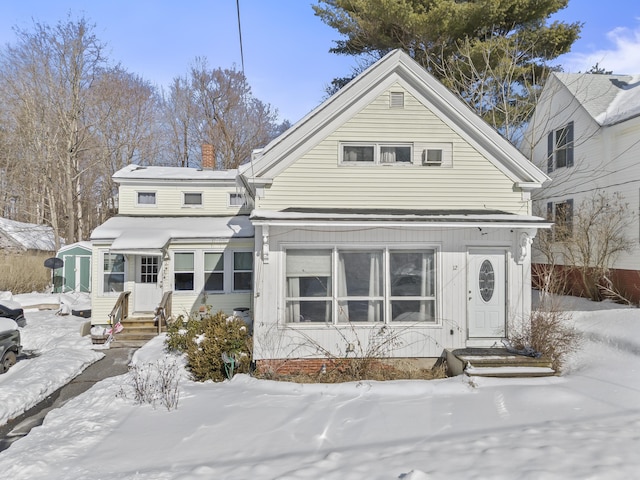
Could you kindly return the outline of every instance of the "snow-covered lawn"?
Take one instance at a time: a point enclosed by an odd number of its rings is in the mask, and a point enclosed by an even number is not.
[[[120,394],[130,386],[128,375],[107,379],[48,415],[44,424],[0,454],[0,471],[5,478],[22,479],[376,479],[533,479],[572,478],[637,479],[640,461],[640,311],[607,303],[597,304],[578,299],[564,299],[572,302],[573,322],[587,334],[583,349],[571,358],[565,376],[540,379],[477,379],[472,383],[463,376],[433,381],[360,382],[337,385],[305,385],[256,380],[243,374],[221,384],[190,382],[185,375],[180,382],[181,399],[177,410],[169,411],[160,406],[138,405]],[[133,361],[144,365],[165,357],[160,337],[138,351]],[[46,363],[39,367],[46,376],[51,367]],[[8,373],[15,378],[22,375],[20,368]],[[52,324],[61,321],[59,317],[50,317]],[[39,322],[27,316],[32,325]]]

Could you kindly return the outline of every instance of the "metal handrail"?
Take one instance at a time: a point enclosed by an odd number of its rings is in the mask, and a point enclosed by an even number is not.
[[[110,314],[109,315],[110,323],[113,327],[117,323],[127,318],[128,318],[129,304],[129,297],[131,293],[130,291],[124,291],[120,293],[120,294]]]
[[[162,330],[162,324],[167,325],[167,319],[172,316],[172,291],[164,292],[160,305],[156,308],[155,315],[155,320],[157,324],[158,330],[158,334],[160,334]]]

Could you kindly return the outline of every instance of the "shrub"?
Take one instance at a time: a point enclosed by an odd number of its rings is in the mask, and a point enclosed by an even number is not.
[[[135,365],[130,367],[128,376],[129,384],[129,391],[123,387],[120,392],[119,395],[125,398],[132,396],[135,404],[150,404],[155,408],[156,404],[159,403],[169,410],[177,409],[179,400],[179,369],[176,362],[165,359],[154,364]]]
[[[510,342],[516,349],[532,349],[551,360],[553,369],[557,372],[561,372],[567,355],[579,349],[581,342],[581,337],[579,333],[570,323],[570,316],[565,312],[555,309],[539,309],[531,313],[530,321],[525,323],[521,329],[511,333]]]
[[[187,356],[187,368],[195,381],[200,381],[212,380],[218,382],[230,377],[234,373],[248,373],[251,362],[251,341],[246,324],[242,320],[227,317],[222,311],[215,314],[207,313],[200,319],[194,316],[186,320],[181,316],[169,327],[166,347],[170,350],[185,352]],[[233,370],[223,361],[223,354],[234,361]]]

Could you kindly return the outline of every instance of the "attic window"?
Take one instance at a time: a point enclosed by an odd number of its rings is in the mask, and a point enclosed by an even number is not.
[[[402,92],[391,92],[390,95],[390,108],[404,108],[404,93]]]
[[[421,156],[421,161],[423,166],[449,168],[453,167],[453,144],[444,142],[433,143],[429,142],[430,143],[420,143],[416,145]]]
[[[184,192],[183,194],[183,198],[184,206],[190,206],[188,207],[198,206],[202,206],[202,193],[190,193]]]

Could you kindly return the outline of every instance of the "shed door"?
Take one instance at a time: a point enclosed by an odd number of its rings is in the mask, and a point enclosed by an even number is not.
[[[504,338],[506,334],[506,303],[505,252],[501,250],[474,250],[469,252],[468,285],[468,331],[469,338]]]
[[[137,312],[153,312],[160,302],[163,294],[158,282],[158,275],[160,270],[161,256],[138,256],[136,259],[136,282],[134,296],[134,310]]]

